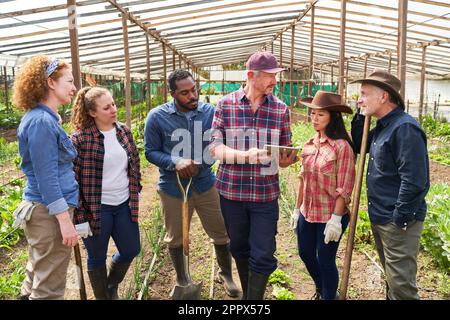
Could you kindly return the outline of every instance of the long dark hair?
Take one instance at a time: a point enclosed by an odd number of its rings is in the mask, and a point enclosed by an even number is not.
[[[356,154],[356,150],[354,145],[347,131],[346,131],[341,112],[331,111],[329,111],[330,115],[330,121],[326,128],[325,129],[325,134],[330,138],[334,140],[341,139],[343,139],[347,141],[350,145],[354,153],[355,154]]]

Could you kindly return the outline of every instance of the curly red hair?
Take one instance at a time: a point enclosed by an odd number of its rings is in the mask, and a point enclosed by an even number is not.
[[[33,108],[48,95],[49,89],[47,83],[47,78],[45,74],[46,66],[51,63],[51,59],[45,55],[37,55],[27,60],[16,75],[15,78],[13,88],[13,101],[16,107],[22,110],[27,111]],[[49,77],[56,81],[62,75],[61,70],[70,68],[70,66],[62,60],[59,61],[57,68]]]

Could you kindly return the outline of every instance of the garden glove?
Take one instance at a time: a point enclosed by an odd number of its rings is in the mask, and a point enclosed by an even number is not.
[[[337,215],[333,213],[330,219],[327,223],[324,231],[325,239],[324,241],[326,245],[327,243],[328,245],[329,241],[334,241],[338,242],[341,234],[342,232],[342,226],[341,222],[342,216]]]
[[[299,208],[295,208],[294,211],[291,216],[290,223],[292,229],[295,231],[298,225],[298,221],[300,216],[300,210]]]
[[[85,223],[77,224],[76,223],[75,228],[78,235],[83,238],[86,238],[93,235],[88,222],[83,222]]]

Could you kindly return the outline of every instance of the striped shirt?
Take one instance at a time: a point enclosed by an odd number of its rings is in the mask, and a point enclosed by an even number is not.
[[[255,113],[252,112],[250,102],[242,88],[222,98],[217,105],[212,126],[213,131],[211,139],[211,148],[223,143],[233,149],[245,151],[255,147],[262,149],[267,144],[286,146],[291,146],[290,113],[286,105],[273,95],[267,95]],[[269,170],[270,165],[256,164],[228,164],[220,163],[218,169],[216,186],[220,194],[227,199],[236,201],[267,202],[275,200],[279,195],[279,180],[277,171]]]
[[[302,150],[302,167],[300,176],[303,180],[303,202],[301,207],[301,211],[306,221],[314,223],[327,223],[335,209],[336,200],[340,196],[344,198],[347,212],[355,180],[355,156],[349,143],[343,139],[334,140],[326,137],[319,139],[319,135],[317,134],[306,142]]]

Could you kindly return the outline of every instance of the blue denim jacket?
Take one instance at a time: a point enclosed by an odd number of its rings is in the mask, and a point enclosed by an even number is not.
[[[426,206],[425,197],[430,187],[429,170],[429,163],[426,136],[417,121],[398,107],[377,121],[376,127],[370,131],[368,140],[369,158],[366,178],[369,216],[372,223],[377,224],[385,224],[391,222],[402,228],[408,226],[408,223],[415,220],[424,221],[426,213]],[[364,116],[357,114],[352,122],[352,137],[356,147],[360,150],[362,132],[364,120]]]
[[[145,154],[148,161],[159,167],[160,174],[159,187],[160,190],[174,197],[181,198],[182,195],[177,182],[175,167],[177,160],[184,158],[192,159],[202,164],[200,166],[198,175],[193,178],[190,190],[194,189],[198,193],[202,193],[210,189],[215,184],[215,177],[211,169],[213,161],[209,156],[208,148],[210,135],[210,131],[214,114],[214,108],[212,105],[199,102],[199,104],[188,120],[184,114],[177,110],[173,99],[172,101],[162,105],[150,111],[146,121],[144,138],[145,144]],[[182,130],[176,129],[184,129],[190,132],[190,141],[186,141],[182,136]],[[181,153],[177,153],[172,157],[172,151],[177,151],[184,141],[185,148]],[[189,179],[184,179],[183,184],[185,187]],[[191,154],[184,154],[185,151]]]
[[[48,107],[42,104],[38,104],[35,108],[26,113],[22,119],[18,129],[18,138],[19,152],[22,159],[21,163],[21,167],[27,178],[27,181],[23,196],[25,200],[42,203],[47,206],[50,215],[55,215],[66,211],[70,206],[77,207],[78,201],[78,185],[75,179],[72,160],[76,157],[77,153],[70,139],[62,128],[58,123],[59,117]]]

